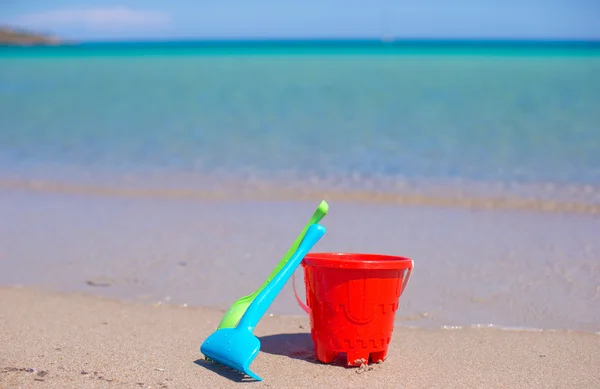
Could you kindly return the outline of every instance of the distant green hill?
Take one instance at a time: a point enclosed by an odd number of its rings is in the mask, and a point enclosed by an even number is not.
[[[0,27],[0,45],[56,45],[61,42],[56,38],[26,31],[24,31],[6,27]]]

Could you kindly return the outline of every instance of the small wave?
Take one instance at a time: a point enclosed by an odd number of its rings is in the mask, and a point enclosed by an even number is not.
[[[492,324],[472,324],[470,325],[444,325],[438,328],[444,330],[453,330],[476,329],[492,329],[501,331],[524,332],[562,332],[583,333],[596,335],[600,335],[600,332],[575,330],[566,328],[565,329],[553,328],[536,328],[532,327],[510,326],[504,326]],[[398,327],[406,327],[403,325],[395,325]],[[409,328],[421,328],[419,327],[413,326]]]

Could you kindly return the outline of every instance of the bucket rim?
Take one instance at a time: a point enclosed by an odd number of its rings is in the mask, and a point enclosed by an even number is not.
[[[301,265],[311,267],[341,268],[350,269],[369,269],[392,270],[411,270],[413,267],[413,260],[407,257],[383,254],[363,253],[328,252],[322,252],[318,253],[307,253]]]

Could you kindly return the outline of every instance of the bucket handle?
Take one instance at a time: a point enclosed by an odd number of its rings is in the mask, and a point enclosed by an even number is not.
[[[408,268],[407,268],[403,279],[403,283],[401,291],[401,296],[403,294],[409,281],[412,271],[414,262],[411,262],[411,266]]]
[[[309,313],[309,307],[301,300],[297,291],[296,284],[296,282],[295,271],[292,276],[292,284],[295,297],[298,304],[308,315]]]
[[[299,306],[308,314],[310,314],[309,308],[302,300],[299,296],[296,285],[296,275],[295,277],[296,271],[292,275],[292,284],[295,298]],[[411,275],[414,261],[412,262],[410,267],[406,269],[405,276],[404,274],[402,288],[400,294],[403,294]]]

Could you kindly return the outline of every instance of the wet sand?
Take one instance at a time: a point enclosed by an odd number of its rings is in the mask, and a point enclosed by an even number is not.
[[[286,387],[407,388],[600,388],[600,335],[562,331],[512,331],[481,328],[435,330],[398,328],[394,332],[386,362],[361,368],[348,368],[341,366],[339,361],[332,365],[316,363],[306,318],[266,316],[257,328],[256,334],[261,338],[262,350],[251,366],[264,380],[260,384],[232,371],[204,361],[199,351],[200,344],[216,327],[222,314],[220,310],[177,306],[132,304],[81,294],[63,294],[24,288],[0,288],[0,387],[5,388],[225,388],[229,387],[278,388]]]
[[[200,200],[71,195],[6,190],[0,192],[0,285],[41,286],[60,291],[82,291],[127,301],[225,308],[239,297],[250,293],[260,285],[295,238],[318,204],[314,201]],[[313,251],[371,252],[407,256],[414,260],[415,270],[401,303],[397,324],[434,328],[451,325],[493,324],[499,326],[600,331],[600,241],[596,238],[600,227],[600,217],[589,215],[527,212],[514,210],[469,210],[445,207],[349,203],[329,200],[330,210],[323,223],[329,230]],[[271,307],[270,314],[301,315],[289,282]]]

